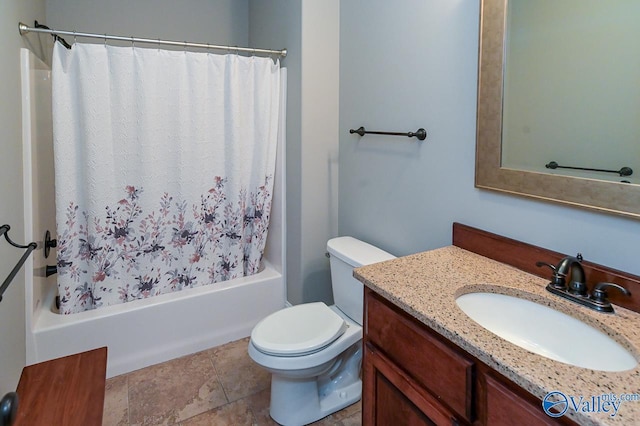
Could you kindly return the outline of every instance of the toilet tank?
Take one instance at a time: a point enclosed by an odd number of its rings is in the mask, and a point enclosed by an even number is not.
[[[363,284],[353,277],[353,268],[396,258],[394,256],[376,247],[352,237],[336,237],[327,242],[327,249],[330,255],[330,261],[332,288],[335,305],[344,313],[357,323],[362,325],[363,315]]]

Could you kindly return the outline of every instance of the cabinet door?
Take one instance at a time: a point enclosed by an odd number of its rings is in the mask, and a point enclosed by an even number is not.
[[[365,344],[364,351],[363,374],[363,425],[395,426],[406,425],[414,426],[423,425],[457,425],[458,422],[453,414],[438,402],[435,398],[414,382],[400,369],[391,362],[371,344]]]
[[[484,374],[481,379],[481,385],[483,384],[485,388],[486,408],[486,420],[484,424],[492,426],[507,426],[516,425],[541,426],[563,424],[572,424],[572,422],[564,418],[553,418],[545,414],[542,409],[541,402],[534,403],[530,400],[518,394],[514,388],[505,384],[488,374]]]
[[[367,341],[373,344],[395,365],[399,366],[416,383],[436,397],[441,404],[449,407],[458,417],[470,422],[474,420],[473,403],[473,381],[474,363],[467,355],[438,339],[428,328],[409,317],[388,302],[367,290],[365,299],[366,307],[365,333]]]

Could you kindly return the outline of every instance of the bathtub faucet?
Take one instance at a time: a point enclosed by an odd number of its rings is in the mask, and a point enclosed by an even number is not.
[[[45,272],[45,276],[48,277],[57,273],[57,266],[55,265],[46,265]]]

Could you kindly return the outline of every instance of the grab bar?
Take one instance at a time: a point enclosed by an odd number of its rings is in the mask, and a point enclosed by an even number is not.
[[[26,245],[21,245],[16,243],[11,240],[8,234],[10,227],[7,223],[4,225],[0,226],[0,236],[4,235],[7,242],[14,247],[26,250],[18,262],[14,267],[6,279],[5,279],[0,287],[0,303],[2,300],[2,296],[27,259],[31,252],[37,248],[37,245],[34,241]]]
[[[355,130],[351,128],[349,131],[351,135],[355,133],[363,137],[366,134],[389,135],[394,136],[400,136],[415,137],[421,141],[426,139],[427,133],[425,129],[423,128],[418,129],[416,132],[408,132],[404,133],[400,132],[392,132],[372,131],[367,130],[362,126]]]
[[[632,176],[633,172],[632,168],[628,167],[623,167],[619,170],[612,170],[591,168],[564,166],[559,165],[556,161],[551,161],[545,165],[546,168],[551,169],[557,169],[557,168],[578,170],[593,171],[600,172],[615,173],[620,175],[618,176]]]

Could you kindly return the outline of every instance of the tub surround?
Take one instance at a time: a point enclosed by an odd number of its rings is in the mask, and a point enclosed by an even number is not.
[[[627,393],[632,394],[640,392],[640,366],[628,371],[618,372],[595,371],[569,365],[534,354],[498,337],[469,318],[455,303],[457,297],[468,292],[491,292],[517,296],[548,306],[572,316],[603,331],[640,359],[640,314],[618,306],[613,314],[600,313],[550,294],[544,289],[549,280],[455,246],[450,246],[355,269],[353,274],[368,287],[440,335],[541,400],[549,392],[557,390],[569,395],[590,397],[594,395]],[[612,417],[605,413],[579,413],[569,408],[565,416],[580,424],[630,424],[640,418],[640,401],[627,401],[622,403],[616,416]]]

